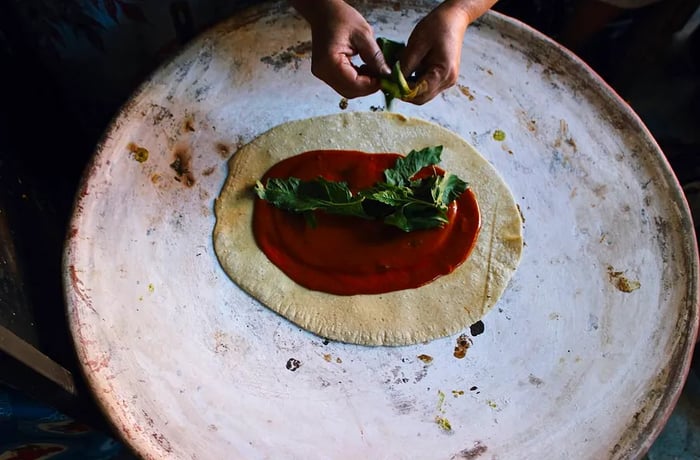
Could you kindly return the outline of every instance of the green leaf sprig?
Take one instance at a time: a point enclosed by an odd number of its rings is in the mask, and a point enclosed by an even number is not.
[[[377,41],[385,60],[391,69],[391,75],[383,76],[380,79],[381,88],[385,98],[385,103],[387,110],[391,110],[391,106],[394,99],[400,99],[406,101],[412,100],[420,91],[424,89],[420,84],[411,86],[404,76],[400,65],[399,58],[401,53],[405,47],[404,43],[391,40],[380,36]]]
[[[314,211],[321,211],[332,214],[382,220],[385,224],[397,227],[406,232],[417,230],[442,227],[448,222],[447,211],[449,204],[460,196],[466,189],[468,184],[455,175],[449,174],[442,176],[436,174],[420,179],[414,179],[415,175],[424,168],[436,165],[440,162],[443,146],[432,146],[417,151],[413,149],[407,156],[398,158],[394,166],[384,171],[384,181],[378,182],[372,187],[353,194],[346,183],[329,181],[321,177],[308,181],[303,181],[295,177],[269,179],[266,184],[256,182],[255,191],[258,197],[283,210],[304,214],[309,224],[315,225]]]

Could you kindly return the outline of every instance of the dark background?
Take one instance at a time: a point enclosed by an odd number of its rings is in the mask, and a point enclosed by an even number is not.
[[[4,0],[0,4],[0,193],[0,323],[65,367],[77,377],[80,393],[86,396],[66,324],[61,282],[61,252],[75,192],[85,165],[108,122],[136,86],[157,66],[199,31],[252,2],[223,1],[75,0]],[[519,19],[572,47],[635,108],[656,137],[683,185],[692,207],[696,208],[700,191],[700,37],[691,13],[697,12],[698,1],[667,0],[637,10],[617,11],[597,3],[598,10],[580,6],[596,2],[503,0],[494,8]]]

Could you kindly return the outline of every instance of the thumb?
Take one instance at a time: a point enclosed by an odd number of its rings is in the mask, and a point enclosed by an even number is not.
[[[391,70],[385,60],[382,52],[372,35],[361,35],[356,46],[359,54],[363,62],[373,71],[380,75],[387,75],[391,74]]]

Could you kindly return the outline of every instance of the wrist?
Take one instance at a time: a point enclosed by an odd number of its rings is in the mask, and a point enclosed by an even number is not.
[[[498,0],[445,0],[439,5],[449,8],[460,15],[460,16],[464,22],[465,29],[470,24],[488,11]]]

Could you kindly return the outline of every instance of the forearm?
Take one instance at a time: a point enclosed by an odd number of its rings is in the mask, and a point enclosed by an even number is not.
[[[489,10],[498,0],[447,0],[441,3],[447,6],[455,7],[462,11],[467,22],[467,25],[477,19]]]
[[[296,11],[309,22],[316,17],[324,14],[337,3],[344,3],[343,0],[289,0],[289,2]]]

